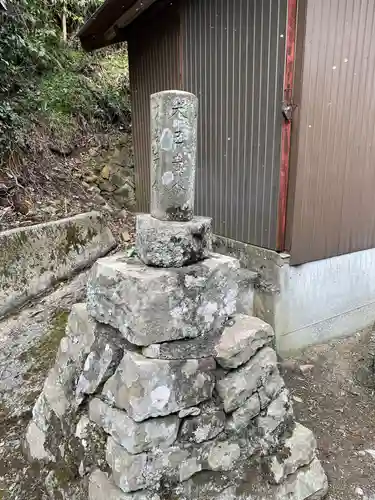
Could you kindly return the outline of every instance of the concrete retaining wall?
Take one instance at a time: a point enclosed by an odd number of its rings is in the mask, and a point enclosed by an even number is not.
[[[98,258],[109,252],[116,244],[115,240],[100,214],[96,212],[92,212],[48,223],[11,230],[0,233],[0,318],[31,298],[44,291],[60,280],[68,277],[75,272],[86,267],[91,264]]]
[[[243,266],[258,272],[259,278],[254,291],[254,314],[272,325],[275,331],[277,351],[282,355],[309,345],[326,342],[331,339],[347,336],[367,327],[375,322],[375,249],[362,251],[296,266],[290,266],[288,255],[219,237],[215,237],[214,247],[216,251],[237,256]]]

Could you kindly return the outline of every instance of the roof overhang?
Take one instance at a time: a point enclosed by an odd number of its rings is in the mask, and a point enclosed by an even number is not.
[[[127,32],[126,27],[130,25],[133,21],[153,4],[158,0],[106,0],[103,4],[84,25],[80,30],[78,34],[83,48],[87,51],[91,51],[97,49],[126,40]]]

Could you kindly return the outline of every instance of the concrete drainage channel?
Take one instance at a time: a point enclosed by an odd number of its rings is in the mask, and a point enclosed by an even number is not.
[[[0,233],[0,421],[0,500],[45,500],[43,469],[37,471],[25,460],[22,448],[26,425],[31,417],[31,410],[37,396],[41,391],[46,374],[53,363],[60,340],[64,336],[68,313],[74,303],[84,300],[88,271],[84,270],[90,267],[98,258],[107,254],[116,247],[116,241],[106,224],[105,218],[99,212],[90,212],[48,223],[11,230]],[[53,287],[60,282],[61,286]]]
[[[0,234],[0,246],[1,250],[0,259],[0,318],[9,313],[27,301],[46,290],[59,281],[90,265],[99,257],[104,255],[117,245],[114,238],[106,226],[102,217],[98,212],[91,212],[53,222],[6,231]]]

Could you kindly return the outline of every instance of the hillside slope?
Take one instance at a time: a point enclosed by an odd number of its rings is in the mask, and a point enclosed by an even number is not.
[[[0,14],[0,230],[59,218],[94,209],[111,211],[134,206],[133,161],[132,157],[127,53],[125,47],[94,54],[86,54],[81,50],[75,37],[78,26],[99,4],[101,0],[81,0],[74,2],[65,2],[66,14],[66,26],[61,26],[63,2],[46,0],[7,0],[5,9]],[[65,27],[67,31],[67,41],[62,40]]]

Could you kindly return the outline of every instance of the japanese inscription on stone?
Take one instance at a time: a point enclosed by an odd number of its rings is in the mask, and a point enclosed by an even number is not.
[[[195,182],[197,129],[197,118],[198,100],[194,94],[174,90],[156,93],[151,96],[151,215],[159,220],[182,221],[192,220],[193,215]]]

